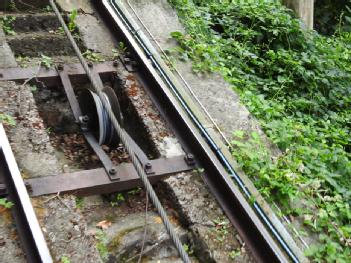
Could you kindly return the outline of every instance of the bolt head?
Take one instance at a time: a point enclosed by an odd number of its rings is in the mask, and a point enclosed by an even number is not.
[[[111,168],[109,171],[110,176],[111,175],[115,175],[117,172],[118,171],[114,168]]]
[[[194,158],[193,154],[187,154],[187,158],[189,161],[193,161],[194,159]]]

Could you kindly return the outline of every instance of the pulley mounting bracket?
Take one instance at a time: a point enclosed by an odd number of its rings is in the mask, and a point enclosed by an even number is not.
[[[74,116],[76,121],[80,126],[83,134],[86,140],[100,160],[104,168],[82,171],[73,173],[54,175],[39,178],[27,179],[26,184],[29,193],[33,196],[56,193],[73,193],[81,195],[86,195],[108,193],[130,189],[142,185],[140,180],[134,167],[131,163],[123,163],[118,165],[114,165],[109,157],[103,149],[93,132],[89,126],[89,116],[85,115],[81,108],[73,88],[72,81],[75,83],[86,83],[88,79],[81,64],[76,64],[68,65],[60,65],[55,69],[51,69],[41,68],[33,81],[39,81],[49,86],[56,86],[62,84],[65,91]],[[128,133],[125,132],[129,144],[133,149],[133,151],[152,183],[172,174],[188,171],[195,168],[196,164],[192,155],[187,155],[170,158],[162,158],[150,160],[144,152]],[[37,68],[9,68],[0,70],[0,80],[13,81],[18,81],[22,82],[28,79],[37,72]],[[107,79],[114,80],[117,73],[116,66],[118,65],[114,61],[91,65],[96,78]],[[133,61],[130,56],[126,55],[126,59],[121,59],[126,68],[132,72],[136,70],[135,63],[129,63]],[[6,193],[6,189],[1,188],[0,183],[0,195]],[[122,122],[122,117],[118,120]]]

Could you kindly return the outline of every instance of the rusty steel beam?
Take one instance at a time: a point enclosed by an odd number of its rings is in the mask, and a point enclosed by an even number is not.
[[[123,163],[115,167],[119,180],[111,181],[104,168],[100,168],[91,170],[85,170],[77,172],[37,178],[27,179],[26,182],[31,196],[38,196],[47,194],[62,193],[70,193],[82,196],[111,193],[119,191],[128,190],[142,185],[141,181],[132,163]],[[177,157],[169,158],[163,158],[154,160],[150,160],[153,169],[153,173],[148,176],[151,183],[155,183],[169,175],[188,171],[194,169],[194,165],[188,163],[182,155]]]
[[[58,72],[56,68],[48,68],[41,66],[38,71],[38,67],[19,68],[0,68],[0,81],[17,81],[22,82],[31,79],[34,81],[37,79],[44,83],[48,86],[53,86],[60,82],[60,77]],[[69,77],[72,82],[76,83],[87,82],[88,79],[84,70],[81,64],[68,64],[64,65],[58,65],[58,68],[64,67],[66,73]],[[92,64],[92,68],[93,66],[96,73],[97,72],[103,80],[104,80],[112,75],[110,74],[116,72],[116,62],[108,61],[110,62],[106,62],[97,64]]]

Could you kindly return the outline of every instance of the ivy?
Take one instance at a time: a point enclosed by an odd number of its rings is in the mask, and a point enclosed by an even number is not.
[[[342,30],[330,37],[323,36],[314,31],[302,30],[300,21],[293,16],[292,12],[281,5],[280,1],[200,0],[168,0],[176,9],[188,33],[173,32],[171,36],[178,41],[179,46],[171,51],[181,59],[192,59],[194,72],[205,71],[220,72],[240,96],[242,101],[250,111],[259,121],[266,134],[282,150],[282,155],[272,160],[269,151],[264,147],[257,134],[246,134],[241,131],[235,133],[233,144],[236,150],[232,153],[260,191],[268,200],[279,203],[285,214],[302,220],[309,233],[313,233],[317,240],[305,254],[317,262],[331,261],[348,262],[351,255],[351,214],[350,210],[351,196],[351,95],[351,34]]]

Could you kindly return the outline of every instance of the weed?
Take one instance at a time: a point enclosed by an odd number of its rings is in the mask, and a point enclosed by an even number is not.
[[[84,204],[84,197],[78,197],[78,195],[75,199],[76,208],[81,209],[83,208]]]
[[[13,29],[13,24],[16,19],[16,17],[7,15],[8,16],[4,16],[0,17],[0,24],[1,24],[5,34],[8,35],[14,35],[16,34],[14,30]]]
[[[30,88],[31,92],[33,92],[33,93],[37,91],[37,86],[33,85],[31,85]],[[47,131],[49,129],[48,127]]]
[[[24,68],[28,67],[28,62],[30,61],[29,57],[25,56],[20,56],[20,55],[16,57],[16,61],[20,64],[20,66]]]
[[[83,56],[88,60],[92,62],[101,62],[105,61],[99,54],[92,51],[88,49],[83,53]]]
[[[187,254],[191,256],[192,254],[193,256],[194,251],[192,250],[190,245],[186,243],[184,243],[183,246],[183,248]]]
[[[99,251],[100,257],[103,259],[107,259],[109,252],[108,253],[107,242],[108,242],[107,239],[106,234],[103,230],[97,229],[96,232],[95,237],[97,240],[98,241],[96,246],[98,251]]]
[[[213,221],[214,225],[215,223],[215,227],[214,229],[216,233],[216,237],[217,241],[222,242],[225,240],[229,232],[229,223],[228,219],[220,217],[214,220]]]
[[[14,0],[10,0],[9,6],[9,10],[12,11],[18,11],[17,6],[16,8],[16,4]]]
[[[42,11],[47,12],[53,12],[53,10],[51,6],[49,5],[48,5],[42,9],[44,10]]]
[[[47,68],[48,69],[52,67],[53,65],[53,61],[51,57],[47,56],[42,54],[41,57],[41,62],[40,60],[41,65]]]
[[[75,22],[78,14],[78,12],[76,9],[74,10],[70,13],[68,20],[69,18],[68,28],[70,32],[75,32],[77,27]]]
[[[78,11],[76,9],[72,11],[68,17],[68,22],[67,26],[68,30],[72,33],[74,38],[77,40],[81,39],[80,38],[77,28],[76,19],[78,15]],[[64,34],[65,33],[63,27],[59,27],[58,29],[58,33],[60,34]]]
[[[60,259],[60,262],[63,263],[70,263],[71,262],[69,258],[70,257],[64,256],[63,255]]]
[[[197,174],[201,174],[204,173],[205,169],[203,168],[197,168],[193,170],[195,171],[193,172],[199,173]]]
[[[234,250],[233,250],[228,254],[230,255],[228,255],[231,260],[235,260],[237,257],[241,255],[241,251],[239,247],[238,249]]]
[[[119,57],[120,55],[124,54],[127,50],[126,46],[125,46],[124,42],[119,42],[118,48],[112,49],[113,57],[115,59]]]
[[[15,120],[12,116],[2,113],[0,113],[0,122],[10,126],[14,126],[16,125],[16,121]]]
[[[125,198],[123,194],[121,193],[117,193],[113,199],[110,203],[112,207],[117,206],[126,200],[125,199]]]
[[[9,201],[5,198],[0,198],[0,206],[2,206],[8,209],[10,209],[14,204],[10,201]]]
[[[130,190],[126,193],[129,195],[134,195],[134,196],[140,193],[142,189],[139,187],[136,188],[131,190]]]

